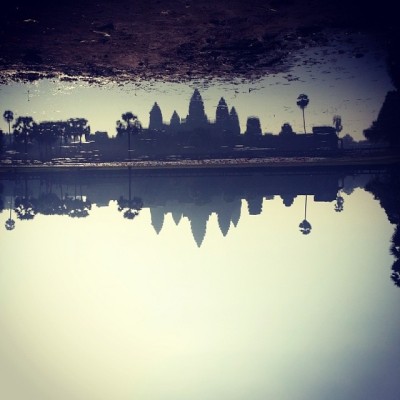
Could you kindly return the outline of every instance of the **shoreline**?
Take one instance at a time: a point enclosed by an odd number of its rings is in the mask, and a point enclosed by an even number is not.
[[[382,156],[329,158],[321,157],[283,157],[227,159],[178,160],[174,161],[170,160],[129,161],[96,162],[62,163],[47,162],[42,164],[33,164],[13,163],[0,165],[0,172],[48,170],[98,170],[121,169],[130,168],[135,171],[158,170],[165,170],[163,171],[186,169],[194,170],[199,169],[247,169],[304,169],[326,167],[332,168],[341,167],[370,167],[388,166],[400,164],[400,155],[380,155]]]

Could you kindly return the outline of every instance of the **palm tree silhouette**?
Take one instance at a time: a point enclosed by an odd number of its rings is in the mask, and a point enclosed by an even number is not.
[[[312,227],[310,223],[307,220],[307,194],[305,197],[305,213],[304,220],[299,224],[300,232],[305,235],[308,235],[311,231]]]
[[[143,202],[141,198],[134,196],[132,199],[131,178],[131,169],[129,166],[128,170],[129,172],[128,176],[129,182],[129,196],[127,200],[121,195],[117,202],[118,206],[118,211],[123,211],[123,217],[127,219],[133,220],[139,213],[143,207]]]
[[[24,142],[25,152],[25,156],[27,153],[27,149],[28,143],[32,138],[36,129],[37,124],[35,122],[32,117],[25,116],[21,116],[16,119],[16,122],[13,124],[15,140],[19,142]]]
[[[6,220],[5,225],[6,230],[10,231],[14,229],[15,227],[15,222],[12,218],[11,211],[12,213],[12,201],[11,199],[10,206],[10,214],[8,219]]]
[[[306,135],[305,117],[304,111],[306,107],[307,107],[309,103],[309,99],[307,95],[305,94],[300,94],[297,99],[297,106],[299,106],[301,108],[303,116],[303,120],[304,132]]]
[[[336,198],[336,202],[334,208],[336,212],[342,212],[344,207],[343,205],[344,203],[344,199],[341,195],[340,191],[339,191]]]
[[[126,133],[128,136],[128,157],[130,160],[131,152],[131,134],[135,135],[139,133],[142,127],[138,117],[131,112],[127,112],[123,114],[122,113],[121,117],[123,121],[117,121],[117,131],[118,135],[122,135]]]
[[[4,120],[8,123],[9,139],[9,144],[11,144],[11,129],[10,125],[14,118],[14,115],[12,111],[8,110],[6,110],[3,115]]]
[[[333,120],[333,124],[337,133],[339,133],[341,132],[343,128],[342,124],[342,120],[341,116],[337,115],[334,115]]]

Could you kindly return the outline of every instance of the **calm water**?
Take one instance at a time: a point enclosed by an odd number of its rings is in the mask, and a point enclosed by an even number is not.
[[[131,82],[121,85],[103,81],[98,85],[91,85],[81,81],[73,82],[66,80],[42,80],[26,83],[12,83],[0,85],[0,99],[3,111],[10,110],[14,112],[14,121],[21,116],[30,116],[36,122],[65,120],[80,117],[87,119],[92,132],[107,132],[111,137],[116,135],[116,121],[121,119],[121,113],[132,111],[147,129],[149,125],[149,113],[156,101],[159,105],[164,123],[169,124],[174,111],[182,118],[186,118],[190,99],[195,88],[199,89],[203,98],[206,116],[212,121],[216,118],[216,108],[221,97],[225,99],[229,108],[236,107],[242,133],[246,128],[246,121],[249,116],[257,116],[260,120],[262,132],[278,134],[284,123],[289,123],[296,132],[304,132],[301,111],[296,104],[297,95],[304,93],[308,95],[310,102],[306,110],[306,127],[309,132],[313,126],[331,125],[333,116],[338,114],[342,119],[343,129],[340,136],[348,134],[357,141],[365,139],[363,133],[377,118],[387,92],[394,89],[387,71],[386,58],[382,43],[367,35],[359,33],[346,33],[338,43],[336,38],[342,37],[333,35],[331,41],[324,46],[307,48],[292,54],[288,62],[291,66],[288,72],[269,75],[254,82],[240,79],[225,81],[214,79],[185,82],[143,81]],[[0,129],[8,134],[8,123],[0,118]]]
[[[400,289],[395,284],[394,256],[390,252],[396,228],[398,176],[388,171],[336,171],[307,173],[233,172],[139,174],[129,171],[81,171],[74,172],[1,174],[0,287],[0,397],[4,399],[94,399],[99,400],[224,399],[398,400],[400,385],[399,311]]]

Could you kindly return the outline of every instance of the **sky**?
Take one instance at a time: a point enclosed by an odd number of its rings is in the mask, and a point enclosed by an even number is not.
[[[398,308],[400,292],[390,280],[390,268],[393,258],[387,249],[394,229],[372,194],[357,188],[351,195],[344,194],[344,211],[336,214],[332,203],[315,202],[309,195],[307,216],[314,229],[307,237],[299,232],[298,224],[303,219],[305,196],[298,196],[291,207],[285,207],[280,196],[264,201],[262,215],[249,215],[244,200],[239,224],[222,237],[215,214],[209,218],[206,237],[200,249],[195,244],[186,217],[177,226],[169,214],[159,235],[152,229],[149,209],[144,209],[134,221],[124,219],[113,200],[108,207],[93,207],[88,218],[78,219],[56,216],[37,215],[33,221],[18,221],[14,231],[0,230],[0,397],[12,400],[50,399],[147,400],[215,399],[228,398],[244,399],[355,400],[397,400],[399,385]],[[2,212],[0,222],[2,227],[9,213]]]

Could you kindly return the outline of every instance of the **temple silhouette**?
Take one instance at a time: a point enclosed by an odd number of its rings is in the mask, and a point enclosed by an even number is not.
[[[229,110],[227,103],[223,97],[220,99],[216,109],[215,122],[211,122],[205,113],[203,100],[198,89],[195,89],[189,103],[188,113],[186,117],[181,119],[176,111],[173,112],[169,124],[164,124],[163,120],[162,111],[156,101],[150,111],[148,131],[171,131],[175,132],[184,131],[194,131],[200,129],[211,129],[219,132],[230,133],[237,136],[241,133],[238,115],[234,107]]]
[[[9,126],[9,135],[2,134],[0,144],[1,159],[11,163],[22,158],[38,163],[49,161],[59,164],[83,161],[90,162],[152,159],[157,160],[191,158],[197,159],[218,158],[266,157],[275,155],[290,156],[304,155],[313,156],[338,154],[342,147],[342,140],[337,136],[342,127],[340,118],[333,126],[314,126],[310,132],[306,132],[304,123],[304,132],[296,133],[288,122],[284,122],[278,135],[262,131],[260,119],[256,116],[247,116],[245,132],[241,132],[239,116],[234,106],[230,107],[222,96],[216,107],[215,117],[212,121],[205,113],[204,104],[199,90],[195,89],[189,101],[188,114],[183,118],[174,110],[168,124],[164,122],[162,110],[156,101],[149,112],[149,127],[143,127],[137,115],[132,112],[122,113],[120,120],[116,121],[116,136],[111,136],[106,132],[91,132],[89,121],[84,118],[70,118],[65,121],[45,121],[37,123],[31,116],[20,116],[15,119],[12,111],[8,110],[3,115]],[[296,102],[302,107],[304,120],[304,109],[308,103],[308,96],[302,95],[302,102]]]
[[[115,201],[123,218],[136,219],[145,208],[149,210],[154,231],[158,234],[162,231],[166,215],[171,215],[177,225],[185,218],[189,221],[193,237],[198,247],[202,246],[207,230],[207,223],[211,215],[216,215],[221,234],[225,236],[240,223],[243,201],[247,202],[247,212],[251,215],[260,215],[263,211],[264,202],[279,197],[286,207],[290,207],[298,196],[313,198],[313,202],[331,202],[336,211],[343,209],[340,192],[365,185],[365,181],[354,181],[352,175],[347,176],[342,171],[318,172],[311,174],[252,173],[246,172],[221,175],[216,173],[198,174],[184,174],[180,173],[164,175],[134,174],[131,169],[123,170],[92,171],[84,170],[73,172],[43,172],[8,174],[0,179],[0,204],[5,212],[9,212],[9,230],[13,230],[20,220],[34,220],[36,215],[60,215],[73,218],[85,218],[90,216],[92,206],[105,207]]]

